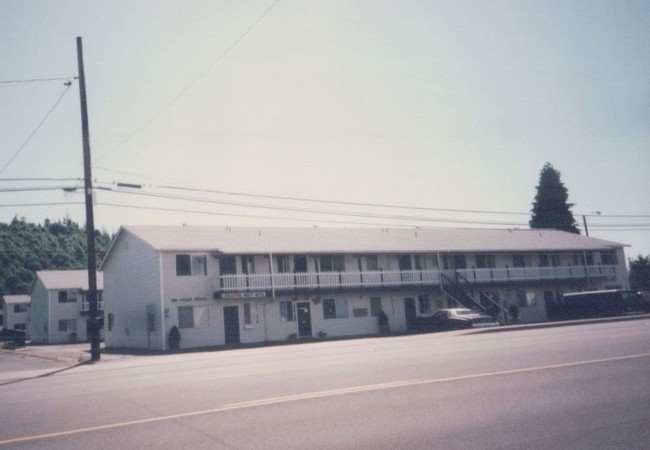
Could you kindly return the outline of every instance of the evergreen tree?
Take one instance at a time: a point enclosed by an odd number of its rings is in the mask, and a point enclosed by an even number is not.
[[[637,259],[634,260],[630,259],[629,262],[630,271],[629,276],[630,284],[632,289],[642,291],[650,291],[650,255],[646,256],[638,255]]]
[[[579,229],[571,211],[572,204],[568,203],[568,191],[560,179],[560,172],[554,169],[552,165],[547,162],[541,171],[530,222],[530,228],[537,229],[537,228],[554,229],[579,234]]]

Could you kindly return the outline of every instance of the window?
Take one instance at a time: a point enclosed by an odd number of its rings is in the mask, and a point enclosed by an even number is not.
[[[476,267],[479,268],[494,268],[496,264],[495,263],[495,256],[491,254],[479,254],[477,255],[476,256]]]
[[[539,266],[542,267],[549,267],[550,263],[549,260],[549,256],[545,254],[541,254],[540,256],[539,254]]]
[[[298,255],[293,257],[294,263],[294,272],[299,273],[306,273],[308,268],[307,263],[307,257],[303,255]]]
[[[285,256],[278,256],[276,258],[277,272],[280,273],[289,273],[291,272],[290,265],[290,261],[289,257]]]
[[[382,306],[382,301],[381,297],[371,297],[370,300],[370,312],[372,316],[379,316],[383,309]]]
[[[22,323],[15,323],[14,326],[14,330],[26,331],[26,324]]]
[[[513,267],[518,268],[522,268],[526,267],[525,262],[525,256],[523,255],[513,255],[512,257],[512,261]]]
[[[593,252],[586,252],[586,262],[588,266],[593,266],[594,264],[594,257]]]
[[[251,317],[251,304],[249,303],[244,303],[244,324],[247,325],[251,325],[252,322]]]
[[[28,310],[28,305],[26,304],[15,304],[14,306],[13,304],[13,309],[14,313],[26,313]]]
[[[245,274],[253,274],[254,272],[254,260],[253,256],[242,256],[241,259],[242,273]]]
[[[400,271],[408,271],[412,270],[412,265],[411,256],[409,255],[403,255],[398,257],[398,266]]]
[[[324,299],[323,302],[323,309],[324,319],[348,318],[349,316],[348,304],[347,299]]]
[[[209,326],[209,322],[208,307],[204,305],[200,305],[196,306],[178,306],[178,328],[200,328]]]
[[[77,320],[75,319],[62,319],[58,321],[58,331],[61,332],[76,332],[77,330]]]
[[[111,331],[112,331],[114,323],[114,317],[113,313],[109,313],[107,317],[108,318],[107,325],[109,333]]]
[[[177,276],[207,275],[206,255],[195,256],[184,254],[180,254],[176,256],[176,272]]]
[[[525,307],[532,306],[536,305],[536,294],[532,291],[520,290],[516,291],[517,298],[517,302],[519,307]]]
[[[234,256],[228,256],[219,258],[220,274],[223,275],[233,275],[237,273],[236,266],[236,260]]]
[[[606,265],[618,265],[617,256],[615,251],[602,251],[601,254],[601,264]]]
[[[368,309],[366,308],[353,308],[353,317],[367,317],[368,315]]]
[[[293,307],[293,303],[290,301],[280,301],[279,303],[280,315],[281,321],[295,321]]]
[[[325,255],[319,257],[319,266],[321,272],[341,272],[345,270],[344,259],[343,255]]]
[[[551,263],[553,267],[559,267],[561,264],[560,255],[558,254],[552,254],[551,257]]]
[[[366,256],[366,260],[367,270],[370,271],[379,271],[378,258],[376,255],[368,255],[370,256]]]
[[[59,291],[58,294],[58,302],[61,303],[73,303],[77,302],[77,299],[76,292],[72,291]]]
[[[431,310],[431,304],[430,300],[429,295],[424,294],[418,296],[418,300],[420,312],[420,314],[430,314]]]

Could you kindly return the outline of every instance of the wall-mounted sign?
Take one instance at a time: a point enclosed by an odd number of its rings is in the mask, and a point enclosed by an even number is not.
[[[262,291],[260,292],[225,292],[221,293],[221,299],[233,299],[256,298],[266,298],[266,292]]]

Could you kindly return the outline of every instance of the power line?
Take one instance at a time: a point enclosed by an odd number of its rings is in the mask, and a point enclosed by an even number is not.
[[[15,153],[4,166],[0,171],[0,174],[4,172],[5,170],[21,152],[29,142],[43,124],[59,104],[65,95],[69,90],[71,86],[71,82],[68,83],[70,84],[66,83],[66,88],[57,100],[44,117],[25,141]]]
[[[71,81],[78,77],[55,77],[53,78],[49,78],[27,79],[4,80],[1,80],[0,84],[21,83],[43,82],[58,81]]]
[[[146,128],[153,122],[166,110],[178,101],[182,97],[200,80],[219,62],[231,52],[271,11],[281,0],[275,0],[245,31],[193,80],[187,85],[175,96],[164,105],[148,120],[140,127],[128,136],[120,143],[112,149],[101,155],[95,161],[99,161],[117,150],[123,146],[134,137]]]
[[[81,205],[85,202],[43,202],[41,203],[22,203],[4,204],[0,203],[0,207],[22,207],[43,206],[58,206],[77,205]]]
[[[40,177],[38,178],[0,178],[0,182],[13,181],[80,181],[83,179],[81,178],[67,178],[45,177]]]

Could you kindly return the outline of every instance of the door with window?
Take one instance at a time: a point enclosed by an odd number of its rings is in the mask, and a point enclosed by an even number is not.
[[[223,310],[224,314],[224,322],[225,344],[233,344],[240,343],[240,330],[239,321],[238,306],[224,306]]]
[[[297,305],[297,309],[298,329],[299,337],[312,337],[312,330],[310,308],[310,303],[306,302],[298,302]]]

